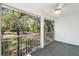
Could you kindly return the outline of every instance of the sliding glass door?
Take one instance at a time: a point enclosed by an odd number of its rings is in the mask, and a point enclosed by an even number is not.
[[[45,30],[44,35],[44,44],[47,45],[54,41],[54,21],[53,21],[46,19],[44,21],[44,32]]]

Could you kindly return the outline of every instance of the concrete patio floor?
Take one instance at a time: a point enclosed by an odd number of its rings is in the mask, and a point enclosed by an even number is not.
[[[54,42],[45,47],[46,48],[40,49],[36,51],[31,54],[33,56],[79,56],[79,46],[72,45],[60,42],[54,41]]]

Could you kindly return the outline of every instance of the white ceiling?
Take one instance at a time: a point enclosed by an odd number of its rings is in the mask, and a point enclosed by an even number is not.
[[[55,7],[57,3],[8,3],[6,4],[16,8],[29,12],[37,15],[40,15],[49,19],[53,20],[54,18],[58,18],[66,16],[70,14],[75,14],[73,13],[79,12],[79,4],[77,2],[76,4],[74,3],[70,4],[72,3],[67,4],[69,3],[65,3],[62,8],[62,12],[58,15],[55,15],[53,11],[53,10]]]

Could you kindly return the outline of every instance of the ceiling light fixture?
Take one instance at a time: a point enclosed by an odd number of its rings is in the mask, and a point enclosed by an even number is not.
[[[60,14],[61,13],[61,9],[55,9],[54,12],[56,14]]]

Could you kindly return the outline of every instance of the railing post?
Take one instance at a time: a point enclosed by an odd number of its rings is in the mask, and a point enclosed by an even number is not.
[[[1,55],[1,3],[0,5],[0,57]]]
[[[44,19],[41,15],[40,23],[41,27],[40,25],[40,47],[43,48],[44,48]]]

